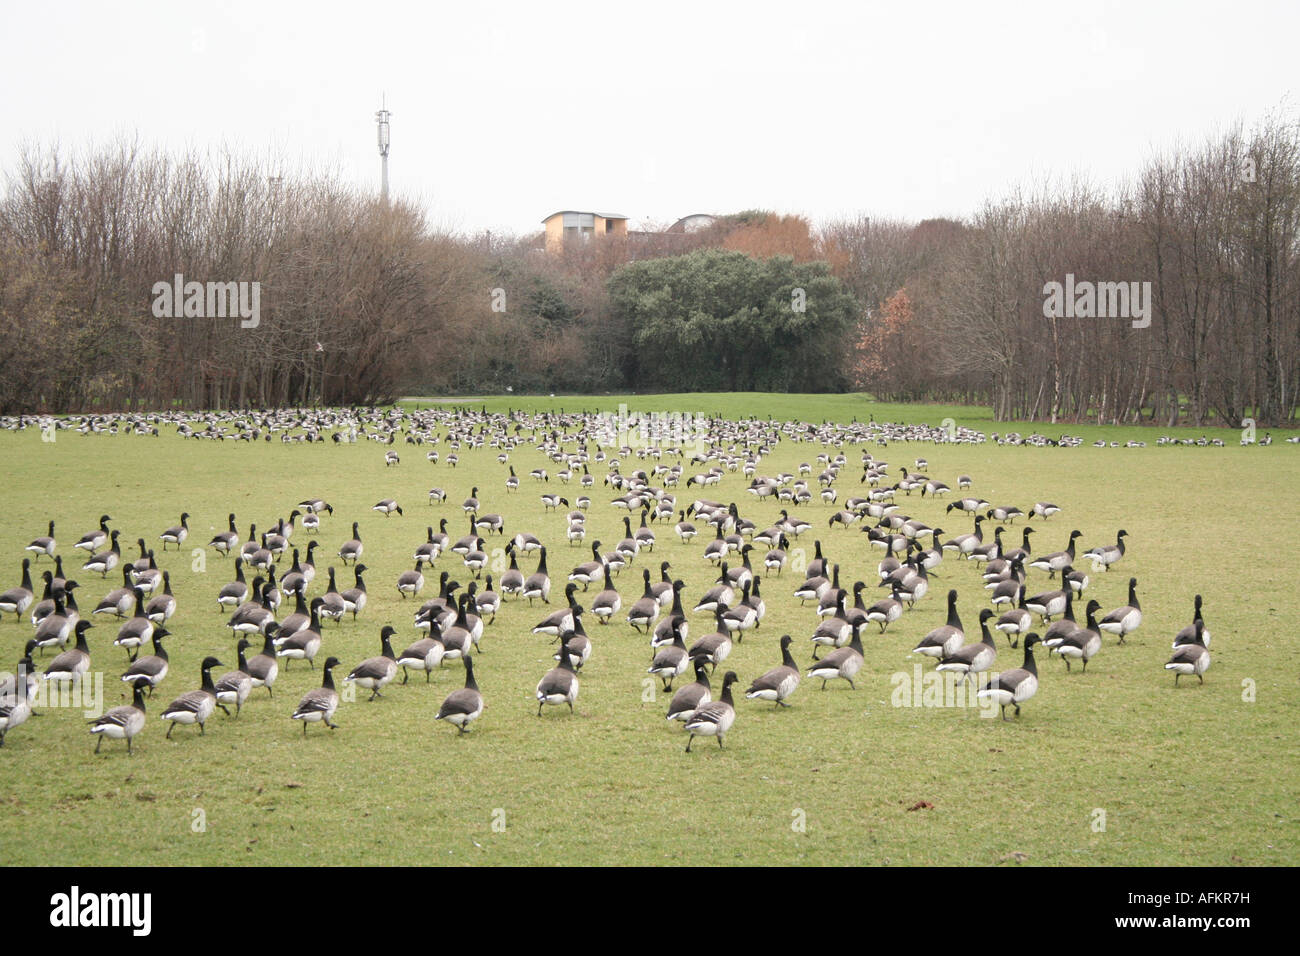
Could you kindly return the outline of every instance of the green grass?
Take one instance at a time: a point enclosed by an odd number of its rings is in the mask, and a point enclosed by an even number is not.
[[[169,742],[158,714],[167,700],[198,685],[198,661],[212,652],[233,668],[234,642],[214,601],[233,568],[206,548],[206,570],[194,571],[191,549],[205,544],[231,511],[264,529],[310,494],[335,505],[320,534],[318,593],[331,555],[360,521],[371,601],[358,622],[326,626],[323,651],[351,665],[378,652],[379,627],[394,624],[398,651],[416,634],[393,584],[429,525],[446,515],[453,538],[465,532],[459,502],[477,484],[484,510],[505,513],[507,533],[529,529],[550,543],[554,603],[570,567],[590,557],[589,547],[567,547],[563,514],[543,513],[537,485],[525,476],[545,460],[529,446],[510,457],[524,485],[508,496],[496,450],[462,451],[459,468],[428,464],[422,448],[397,445],[403,463],[386,469],[382,447],[185,442],[175,437],[81,437],[65,431],[48,444],[35,429],[0,435],[6,475],[0,585],[15,585],[22,549],[53,517],[62,554],[107,511],[127,544],[142,536],[157,549],[159,532],[191,511],[191,539],[164,558],[181,608],[169,624],[172,671],[155,696],[134,757],[110,740],[97,758],[79,709],[52,708],[12,732],[0,753],[6,781],[0,836],[8,864],[185,864],[496,863],[1011,864],[1159,865],[1298,864],[1295,621],[1295,566],[1284,546],[1300,529],[1290,491],[1300,486],[1300,450],[1279,443],[1270,448],[1053,449],[895,445],[874,451],[898,470],[923,455],[937,478],[973,475],[977,492],[995,504],[1054,500],[1065,512],[1036,528],[1035,551],[1059,550],[1074,527],[1086,549],[1128,529],[1130,552],[1110,574],[1094,574],[1090,592],[1108,610],[1126,603],[1128,576],[1138,577],[1145,622],[1125,647],[1108,638],[1085,675],[1039,653],[1041,689],[1014,724],[980,718],[974,709],[891,707],[892,675],[914,671],[913,642],[943,620],[945,590],[955,586],[969,635],[985,602],[974,566],[947,559],[926,600],[882,635],[869,634],[857,693],[837,681],[823,693],[807,678],[785,711],[741,698],[725,752],[705,738],[685,755],[685,735],[663,719],[667,696],[643,700],[649,644],[626,625],[588,627],[596,649],[582,676],[576,715],[550,707],[539,719],[532,694],[554,648],[529,631],[550,609],[509,601],[485,634],[476,668],[488,709],[465,738],[432,720],[443,697],[464,680],[460,665],[339,707],[340,730],[302,729],[288,714],[321,673],[296,663],[281,672],[273,700],[256,690],[238,722],[216,713],[205,734],[179,726]],[[850,419],[955,420],[991,431],[978,410],[872,407],[855,396],[652,396],[625,399],[632,408]],[[769,616],[724,663],[747,682],[779,662],[778,637],[792,633],[798,662],[807,664],[814,614],[789,598],[798,574],[763,580]],[[640,594],[640,568],[669,559],[691,605],[715,575],[699,540],[685,546],[662,524],[657,548],[618,580],[626,606]],[[857,528],[826,530],[831,507],[816,503],[802,513],[816,525],[795,547],[820,539],[846,585],[874,578],[878,556]],[[1174,679],[1163,668],[1173,634],[1190,621],[1193,594],[1203,593],[1214,662],[1203,685]],[[126,654],[110,645],[117,626],[100,615],[89,635],[94,670],[104,671],[108,707],[125,701],[118,680]],[[781,506],[753,501],[739,472],[706,493],[766,527]],[[586,538],[613,546],[624,532],[598,480]],[[970,529],[936,501],[899,495],[901,510],[953,534]],[[759,470],[770,475],[816,458],[821,446],[782,442]],[[68,560],[84,613],[121,579],[102,581]],[[9,617],[0,626],[0,664],[11,668],[31,630]],[[847,448],[841,498],[858,493],[859,450]],[[397,497],[407,515],[386,519],[369,508],[380,498]],[[492,410],[539,406],[538,399],[474,400]],[[1022,655],[1000,641],[998,670],[1019,666]],[[445,568],[468,581],[457,556],[443,555],[429,579]],[[692,640],[712,629],[710,617],[690,613]],[[433,484],[451,492],[447,505],[426,505]],[[554,407],[595,407],[596,399],[553,399]],[[1243,701],[1244,681],[1254,681],[1255,702]],[[1146,429],[1108,429],[1121,440]]]

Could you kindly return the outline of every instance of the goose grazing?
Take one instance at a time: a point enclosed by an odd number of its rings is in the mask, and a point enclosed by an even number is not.
[[[1172,646],[1174,650],[1181,646],[1196,643],[1196,626],[1198,622],[1202,624],[1201,642],[1207,649],[1210,645],[1211,639],[1211,633],[1203,627],[1202,608],[1202,595],[1195,595],[1193,623],[1178,632]]]
[[[314,658],[322,643],[321,627],[319,615],[324,603],[323,597],[316,597],[310,604],[310,619],[308,625],[288,635],[281,634],[275,642],[276,656],[286,659],[286,670],[290,659],[307,659],[314,670]]]
[[[432,505],[436,503],[441,504],[447,499],[447,492],[442,488],[438,487],[430,488],[429,495],[429,504]],[[436,462],[436,456],[437,452],[429,452],[435,458],[429,459]]]
[[[101,515],[99,528],[84,535],[73,545],[74,549],[80,549],[92,554],[109,540],[109,530],[106,523],[113,520],[110,515]]]
[[[90,734],[99,736],[94,753],[99,753],[104,737],[127,740],[128,756],[132,755],[132,740],[144,728],[146,715],[143,687],[137,685],[133,690],[133,704],[115,707],[90,722]]]
[[[1064,551],[1054,553],[1041,557],[1030,562],[1030,567],[1049,572],[1049,578],[1055,577],[1056,572],[1072,566],[1075,554],[1075,540],[1082,535],[1081,531],[1075,530],[1070,533],[1068,545]]]
[[[1046,502],[1036,502],[1027,518],[1029,520],[1036,516],[1041,517],[1045,520],[1053,515],[1060,513],[1060,507],[1052,503]]]
[[[151,697],[155,688],[166,676],[169,669],[169,658],[162,641],[170,632],[160,626],[152,634],[154,654],[142,657],[133,657],[130,665],[121,678],[122,682],[135,686],[147,686]]]
[[[236,706],[235,718],[237,719],[244,703],[253,689],[253,680],[248,671],[248,663],[244,654],[251,643],[245,638],[241,638],[237,644],[238,666],[236,670],[223,674],[214,684],[217,705],[229,716],[228,705],[232,704]]]
[[[857,631],[853,629],[850,643],[846,646],[836,648],[811,666],[808,672],[808,676],[822,680],[821,690],[825,690],[827,680],[842,678],[848,682],[852,690],[856,690],[853,679],[864,664],[864,651]]]
[[[950,590],[948,594],[948,612],[946,624],[929,632],[913,650],[913,652],[936,658],[941,661],[954,655],[964,642],[964,633],[957,609],[957,590]]]
[[[34,553],[38,562],[42,554],[53,558],[56,550],[55,531],[55,523],[51,520],[48,524],[48,535],[34,539],[25,549]]]
[[[539,552],[540,556],[536,572],[528,577],[521,592],[522,596],[526,597],[531,605],[535,597],[549,604],[550,579],[547,570],[547,550],[544,546]]]
[[[1086,556],[1092,559],[1094,566],[1094,570],[1100,568],[1105,571],[1109,571],[1109,566],[1119,561],[1124,555],[1126,549],[1124,539],[1128,533],[1124,530],[1120,530],[1117,534],[1116,544],[1096,547],[1086,552]]]
[[[353,522],[352,527],[352,539],[345,543],[339,550],[338,555],[345,565],[350,558],[354,564],[360,557],[363,551],[363,546],[361,541],[357,522]]]
[[[159,536],[163,543],[165,552],[168,543],[176,543],[178,551],[187,538],[189,533],[188,524],[189,513],[183,512],[180,518],[180,523],[165,530]]]
[[[1137,578],[1130,578],[1128,604],[1109,613],[1097,625],[1101,630],[1119,636],[1118,644],[1124,644],[1126,636],[1134,631],[1142,624],[1142,613],[1136,592]]]
[[[789,650],[792,639],[788,634],[782,637],[780,643],[783,661],[781,665],[768,671],[752,682],[746,693],[747,699],[773,700],[777,706],[789,707],[787,700],[797,689],[802,678]],[[728,677],[734,676],[729,672]]]
[[[365,659],[352,670],[344,680],[372,691],[369,702],[381,696],[380,690],[395,677],[398,665],[391,646],[391,637],[397,633],[395,628],[385,625],[381,631],[381,656]]]
[[[701,704],[687,720],[684,728],[690,735],[686,749],[689,754],[695,735],[717,737],[720,749],[724,749],[723,739],[734,723],[735,711],[730,687],[739,679],[734,671],[729,671],[725,674],[720,700]]]
[[[22,562],[22,579],[20,585],[7,591],[0,595],[0,615],[7,613],[14,613],[17,621],[34,600],[34,594],[30,572],[31,560],[25,557]]]
[[[978,643],[974,643],[957,648],[954,653],[942,659],[935,670],[960,674],[964,681],[991,669],[996,660],[997,653],[995,643],[987,624],[994,614],[992,610],[986,608],[980,612],[980,621],[982,640]]]
[[[236,518],[235,514],[228,514],[228,530],[214,536],[208,544],[223,557],[230,553],[239,546],[239,536],[235,526]]]
[[[667,711],[667,720],[689,722],[697,710],[712,701],[710,682],[705,671],[705,661],[696,659],[694,664],[696,680],[692,683],[680,687],[674,694]]]
[[[405,515],[399,504],[394,499],[384,499],[373,506],[372,510],[380,512],[386,517],[390,516],[394,512],[400,515]]]
[[[558,666],[547,672],[538,683],[536,690],[536,697],[538,701],[538,714],[540,718],[544,705],[568,704],[572,715],[574,711],[573,704],[577,698],[579,690],[579,684],[573,664],[570,659],[568,645],[575,632],[567,631],[560,635],[561,648]]]
[[[171,721],[165,738],[170,739],[173,730],[178,723],[199,726],[201,735],[205,735],[205,723],[216,708],[216,694],[211,672],[213,667],[224,666],[216,657],[208,656],[203,659],[201,666],[201,689],[183,694],[170,703],[161,714],[161,719]]]
[[[636,600],[629,610],[626,621],[636,630],[644,628],[647,635],[659,617],[660,603],[652,588],[650,569],[643,569],[644,590],[642,596]]]
[[[986,517],[1001,522],[1009,523],[1013,524],[1016,517],[1024,516],[1024,512],[1016,506],[994,506],[987,511]]]
[[[333,682],[332,670],[341,663],[338,658],[331,656],[325,662],[323,668],[323,678],[321,687],[310,691],[302,697],[290,719],[303,720],[304,738],[307,733],[308,722],[322,722],[332,730],[339,726],[331,721],[339,704],[339,697]]]
[[[275,639],[279,628],[273,623],[267,627],[262,651],[254,657],[247,660],[247,665],[240,668],[250,675],[253,688],[264,687],[268,690],[268,696],[273,698],[273,685],[278,674]]]
[[[1194,623],[1194,638],[1192,643],[1181,645],[1175,649],[1171,658],[1164,666],[1166,670],[1175,671],[1175,687],[1177,687],[1180,676],[1195,674],[1203,686],[1204,680],[1203,675],[1210,666],[1211,661],[1209,652],[1203,641],[1204,625],[1200,620]]]
[[[1088,661],[1101,649],[1101,634],[1094,614],[1102,607],[1097,600],[1091,600],[1086,607],[1087,626],[1083,628],[1076,628],[1070,633],[1061,637],[1043,641],[1044,646],[1048,647],[1062,657],[1066,664],[1068,673],[1071,668],[1071,660],[1082,660],[1085,674]]]
[[[1020,705],[1034,696],[1038,688],[1037,670],[1032,648],[1040,639],[1037,633],[1030,633],[1024,639],[1024,661],[1022,667],[1000,674],[983,685],[977,692],[977,698],[992,700],[1000,706],[1002,719],[1008,721],[1005,712],[1007,706],[1014,706],[1016,716],[1020,717]]]
[[[480,717],[484,709],[484,701],[474,677],[472,656],[467,655],[464,659],[466,677],[464,687],[451,693],[443,702],[434,720],[446,720],[458,728],[458,734],[466,733],[471,723]]]
[[[110,533],[110,549],[93,555],[83,566],[83,570],[87,570],[101,573],[101,577],[106,577],[107,573],[117,567],[120,561],[120,547],[118,541],[120,532],[115,529]]]
[[[675,678],[685,672],[689,659],[689,653],[685,645],[681,626],[684,620],[674,619],[672,627],[673,637],[671,643],[658,649],[647,672],[660,678],[663,682],[665,691],[671,690]]]
[[[354,587],[343,591],[340,596],[344,604],[345,611],[350,611],[355,621],[359,613],[366,606],[367,598],[366,587],[362,575],[369,568],[363,564],[354,564],[354,575],[355,583]]]
[[[421,570],[422,562],[417,559],[413,570],[401,573],[395,586],[404,601],[408,595],[414,597],[422,590],[425,580]]]
[[[244,576],[242,556],[236,556],[235,561],[235,568],[236,580],[224,586],[219,593],[217,600],[219,613],[231,608],[237,608],[245,602],[249,594],[249,587]]]

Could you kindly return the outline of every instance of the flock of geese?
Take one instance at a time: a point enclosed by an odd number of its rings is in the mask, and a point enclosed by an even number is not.
[[[437,514],[390,585],[411,609],[409,645],[395,653],[398,629],[387,623],[379,630],[378,653],[357,663],[342,680],[379,698],[396,677],[425,672],[426,682],[454,661],[463,668],[464,683],[444,698],[435,716],[465,735],[486,710],[474,669],[481,642],[506,603],[552,608],[530,631],[558,643],[553,666],[536,683],[537,715],[549,706],[573,710],[595,645],[586,625],[648,639],[645,674],[672,695],[666,714],[689,738],[714,737],[721,748],[737,717],[738,673],[727,669],[714,698],[715,671],[762,625],[769,597],[806,610],[810,662],[800,667],[788,633],[743,696],[786,709],[806,678],[821,688],[840,679],[853,691],[866,659],[865,637],[884,635],[930,595],[932,576],[963,576],[962,593],[979,595],[979,637],[965,629],[958,586],[947,588],[947,621],[912,644],[911,652],[933,659],[936,670],[976,686],[975,697],[1017,715],[1041,687],[1036,648],[1085,673],[1109,637],[1121,644],[1143,624],[1137,577],[1128,578],[1127,603],[1107,611],[1094,597],[1094,580],[1125,564],[1128,532],[1083,551],[1080,530],[1058,531],[1060,508],[1044,500],[1025,509],[976,496],[968,474],[949,484],[931,477],[927,458],[896,467],[876,455],[888,442],[951,439],[952,431],[874,423],[844,425],[712,419],[706,447],[690,449],[666,440],[609,451],[595,442],[601,418],[590,414],[492,415],[462,410],[402,413],[343,409],[180,420],[157,417],[54,420],[83,434],[153,434],[166,423],[187,439],[339,440],[420,446],[430,464],[451,475],[464,455],[495,455],[502,478],[498,495],[472,490],[462,501],[441,485],[429,489],[427,507]],[[131,745],[146,727],[154,693],[171,673],[167,644],[179,605],[159,554],[191,547],[190,514],[135,540],[139,557],[126,556],[109,505],[98,524],[61,552],[55,519],[25,547],[18,584],[0,595],[0,615],[31,624],[16,671],[0,684],[0,739],[27,721],[43,684],[72,686],[91,674],[90,630],[107,627],[124,656],[121,677],[133,700],[90,720],[97,754],[105,737]],[[235,719],[257,689],[273,700],[275,680],[297,660],[314,669],[330,625],[362,619],[369,594],[360,516],[343,517],[352,530],[337,546],[325,543],[339,520],[328,500],[308,496],[260,532],[254,523],[244,538],[234,512],[203,548],[230,562],[233,578],[211,594],[235,653],[233,666],[214,653],[202,657],[197,683],[158,711],[170,737],[178,724],[205,730],[217,709]],[[1192,623],[1177,634],[1165,670],[1204,681],[1211,642],[1197,594]],[[343,661],[329,654],[321,665],[321,683],[303,695],[289,718],[334,729],[341,696],[333,678]],[[488,509],[524,493],[524,483],[534,485],[553,529],[546,536],[519,529],[520,516]],[[822,451],[792,472],[763,473],[763,461],[784,441],[816,444]],[[611,549],[586,531],[595,496],[620,519],[624,534]],[[904,512],[899,495],[942,503],[942,521],[971,527],[955,535]],[[558,548],[590,550],[591,557],[558,576],[565,600],[552,602],[552,561]],[[399,501],[386,497],[372,506],[387,534],[410,536]],[[673,562],[696,562],[713,584],[689,600]],[[1019,667],[997,673],[999,633],[1023,655]],[[76,593],[94,582],[107,591],[84,615]],[[764,501],[782,506],[772,523],[752,519]],[[526,477],[516,473],[513,456],[541,456]],[[508,568],[494,567],[489,540],[500,542]],[[1036,550],[1034,535],[1063,542],[1059,551]],[[792,546],[804,536],[813,537],[813,558]],[[619,588],[622,573],[641,583],[638,593]],[[336,560],[322,576],[316,566],[323,553]],[[386,467],[401,466],[391,446],[383,452]],[[725,486],[740,500],[712,500]],[[849,465],[856,445],[862,472]]]

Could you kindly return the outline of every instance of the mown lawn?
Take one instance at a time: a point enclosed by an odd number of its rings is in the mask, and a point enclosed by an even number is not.
[[[599,538],[608,551],[624,534],[599,464],[585,547],[568,547],[563,512],[543,512],[540,490],[579,494],[578,487],[529,480],[532,467],[559,468],[529,446],[510,455],[523,487],[507,495],[496,449],[461,450],[459,467],[428,463],[424,448],[397,444],[402,464],[386,468],[383,445],[205,443],[162,437],[0,434],[6,477],[0,533],[0,591],[18,583],[23,547],[52,520],[84,613],[121,580],[82,571],[71,544],[108,512],[131,559],[138,536],[159,550],[158,533],[190,511],[192,536],[180,552],[158,553],[181,607],[169,625],[172,671],[155,696],[133,758],[114,740],[96,757],[80,708],[50,708],[10,734],[0,754],[6,782],[0,836],[9,864],[98,864],[567,863],[1274,865],[1300,863],[1296,566],[1300,449],[1277,441],[1272,448],[1212,448],[1154,448],[1154,431],[1059,426],[1055,432],[1148,440],[1147,449],[904,445],[870,449],[897,474],[921,455],[948,484],[969,473],[977,493],[996,505],[1053,500],[1064,512],[1036,527],[1035,552],[1058,551],[1076,527],[1084,550],[1128,530],[1129,554],[1089,587],[1106,611],[1126,603],[1128,577],[1137,576],[1145,621],[1124,647],[1108,637],[1086,675],[1038,652],[1041,686],[1016,723],[981,718],[976,708],[892,706],[897,683],[934,665],[909,649],[945,617],[944,594],[954,587],[969,638],[987,601],[974,565],[947,558],[925,600],[882,635],[869,632],[858,690],[806,680],[785,710],[741,698],[725,751],[702,737],[688,756],[683,732],[663,719],[668,697],[646,682],[649,642],[626,625],[587,625],[596,649],[582,676],[576,715],[551,707],[539,718],[532,692],[554,648],[530,630],[550,609],[509,600],[484,636],[476,670],[488,710],[466,737],[432,720],[444,695],[464,682],[460,664],[340,706],[336,733],[313,724],[306,737],[288,714],[321,673],[297,662],[281,672],[273,700],[256,690],[238,721],[216,714],[205,734],[179,726],[169,742],[158,713],[173,696],[198,686],[200,658],[212,653],[234,668],[234,641],[214,600],[233,568],[204,545],[235,511],[241,534],[268,528],[305,496],[323,496],[336,510],[323,520],[315,594],[324,588],[328,559],[359,521],[371,600],[358,622],[326,626],[324,649],[350,666],[378,652],[380,626],[394,624],[398,651],[413,639],[412,604],[393,587],[429,526],[446,516],[453,540],[466,532],[459,502],[477,485],[484,510],[505,514],[507,535],[527,529],[551,545],[552,602],[561,602],[565,576]],[[473,408],[598,407],[801,419],[955,421],[991,432],[980,410],[872,406],[853,396],[681,396],[474,400]],[[800,665],[807,665],[815,616],[790,596],[799,574],[763,577],[768,615],[723,664],[748,682],[779,662],[778,637],[791,633]],[[702,558],[705,535],[684,546],[666,525],[655,526],[659,544],[617,580],[626,607],[641,593],[641,568],[670,561],[690,607],[718,572]],[[814,538],[841,567],[841,584],[874,580],[879,554],[858,530],[825,527],[834,507],[817,502],[799,511],[815,528],[793,544],[811,554]],[[1190,622],[1194,594],[1203,594],[1214,660],[1203,687],[1164,671],[1173,634]],[[118,680],[127,655],[111,645],[118,624],[99,615],[89,636],[94,671],[103,672],[107,707],[127,701]],[[781,505],[753,500],[739,471],[704,493],[766,527]],[[939,500],[899,494],[901,510],[954,535],[971,529]],[[764,475],[815,462],[821,445],[783,441],[759,468]],[[9,616],[0,627],[0,664],[12,668],[32,627]],[[859,493],[860,449],[846,446],[840,499]],[[420,600],[433,596],[439,570],[470,580],[457,555],[442,555]],[[998,670],[1019,666],[1022,655],[1000,640]],[[386,519],[370,506],[392,496],[407,513]],[[689,613],[692,640],[713,629],[711,616]],[[427,505],[432,485],[448,489],[447,504]],[[1030,591],[1049,588],[1045,573],[1030,571]],[[697,494],[683,485],[676,490],[683,508]],[[1004,538],[1019,545],[1021,520]]]

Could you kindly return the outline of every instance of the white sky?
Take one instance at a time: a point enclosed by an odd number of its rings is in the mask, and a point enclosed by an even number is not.
[[[913,219],[966,215],[1013,187],[1084,174],[1102,186],[1131,173],[1157,149],[1199,142],[1239,118],[1250,124],[1284,101],[1295,116],[1300,3],[1241,0],[1226,3],[1046,2],[744,2],[655,0],[644,4],[550,0],[452,3],[116,2],[3,0],[4,55],[0,62],[0,168],[12,169],[21,144],[57,142],[74,149],[137,133],[144,143],[171,149],[221,147],[284,158],[289,165],[333,170],[346,180],[378,190],[379,168],[373,115],[384,93],[392,114],[392,192],[422,201],[433,224],[456,230],[537,231],[543,217],[561,208],[607,211],[664,224],[689,213],[764,208],[805,214],[818,222],[862,213]]]

